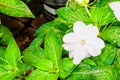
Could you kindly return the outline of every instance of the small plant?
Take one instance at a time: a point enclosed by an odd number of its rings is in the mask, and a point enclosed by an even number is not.
[[[119,74],[120,68],[119,70],[120,64],[120,10],[119,12],[120,6],[120,1],[118,0],[68,0],[66,6],[58,9],[56,11],[58,18],[39,27],[35,34],[36,38],[30,43],[29,47],[24,50],[21,53],[11,33],[5,26],[1,25],[0,26],[0,45],[1,43],[0,50],[0,80],[23,80],[21,79],[30,80],[120,80]],[[25,4],[20,0],[10,0],[12,1],[4,0],[0,0],[0,12],[1,12],[10,16],[19,17],[34,17]],[[25,74],[26,71],[31,71],[31,72],[27,77]]]

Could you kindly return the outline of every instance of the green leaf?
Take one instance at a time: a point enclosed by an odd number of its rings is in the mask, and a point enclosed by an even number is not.
[[[90,59],[84,59],[79,65],[76,69],[75,67],[75,69],[71,74],[66,80],[116,80],[116,72],[115,71],[111,66],[97,67],[96,63],[92,60]]]
[[[27,3],[31,1],[32,0],[26,0]]]
[[[5,64],[0,64],[0,74],[1,76],[4,72],[9,71],[10,71],[11,67],[9,65]]]
[[[58,22],[66,25],[63,25],[68,27],[64,27],[64,29],[68,29],[66,28],[69,27],[70,24],[65,20],[60,17],[58,17],[54,19],[54,22]],[[61,25],[61,27],[62,27],[62,26]]]
[[[101,55],[99,57],[98,55],[98,60],[95,62],[99,61],[98,65],[105,66],[111,65],[113,62],[115,58],[116,51],[117,51],[116,47],[113,46],[109,44],[105,45],[105,48],[104,48]]]
[[[120,80],[119,75],[120,77],[120,71],[119,73],[120,69],[119,66],[120,68],[120,49],[117,49],[116,55],[114,61],[113,65],[111,65],[115,68],[114,69],[117,73],[117,80]]]
[[[115,56],[115,55],[117,51],[116,47],[114,47],[114,46],[110,44],[106,44],[104,49],[102,50],[101,55],[100,55],[96,57],[91,58],[96,62],[98,66],[106,66],[110,65],[114,62]]]
[[[23,56],[23,59],[26,64],[30,65],[42,70],[50,72],[55,72],[55,69],[53,68],[53,64],[50,60],[46,59],[45,58],[44,53],[43,55],[44,52],[42,48],[36,47],[30,47],[26,49],[22,52]]]
[[[70,75],[77,65],[75,65],[73,64],[73,60],[69,58],[63,58],[61,62],[60,71],[60,76],[61,78],[65,78]]]
[[[34,18],[34,16],[31,12],[27,6],[23,1],[19,0],[0,0],[0,12],[6,14],[10,16],[17,17],[30,17]]]
[[[29,47],[27,48],[22,52],[23,60],[26,64],[32,65],[40,59],[45,59],[45,57],[43,53],[44,53],[44,50],[42,48],[38,47]]]
[[[38,36],[31,42],[30,47],[37,47],[41,46],[42,42],[43,43],[45,36],[44,35],[42,36],[40,35]]]
[[[0,33],[2,33],[2,36],[0,37],[1,39],[0,38],[0,43],[4,44],[8,44],[11,39],[12,37],[13,39],[13,36],[9,29],[2,25],[0,25]]]
[[[36,36],[43,36],[47,34],[50,30],[52,26],[51,27],[52,23],[53,22],[49,22],[47,23],[46,23],[41,26],[36,30],[35,35]]]
[[[97,65],[93,60],[89,59],[85,58],[87,59],[84,59],[74,71],[82,71],[89,70],[93,70],[97,68]]]
[[[78,9],[82,7],[74,0],[69,0],[66,5],[66,7],[70,7],[76,9]]]
[[[120,47],[120,27],[114,26],[110,26],[112,27],[107,28],[101,33],[101,37],[106,41],[107,41],[112,44],[118,47]]]
[[[34,70],[27,78],[26,76],[26,80],[57,80],[58,76],[58,74],[51,73],[42,71],[38,69]]]
[[[115,21],[114,14],[113,14],[111,9],[107,6],[108,7],[99,7],[101,8],[95,7],[90,9],[90,15],[91,13],[90,17],[91,21],[100,29],[100,26],[107,25],[112,22]]]
[[[64,23],[56,21],[51,21],[53,22],[49,22],[45,24],[44,24],[39,28],[37,30],[35,34],[36,36],[43,35],[47,35],[45,34],[49,33],[49,31],[53,28],[54,28],[56,32],[60,32],[64,33],[68,28]]]
[[[76,21],[81,21],[86,23],[90,23],[90,20],[86,12],[85,8],[75,9],[68,7],[63,7],[61,8],[55,11],[57,12],[55,13],[59,14],[57,15],[67,21],[69,23],[73,25]]]
[[[15,78],[12,80],[22,80],[19,78]]]
[[[60,37],[56,36],[59,35],[55,33],[54,30],[52,30],[46,35],[44,47],[45,51],[45,57],[53,62],[55,67],[58,67],[59,66],[62,55],[62,39],[61,41]]]
[[[0,33],[0,39],[2,37],[3,33]]]
[[[91,75],[86,74],[91,70],[91,71],[96,69],[97,67],[96,63],[93,61],[89,59],[85,59],[78,65],[77,69],[76,67],[75,69],[67,79],[68,80],[73,80],[71,79],[76,80],[92,80],[93,79],[94,80]],[[87,71],[88,71],[88,72],[87,73]]]
[[[120,0],[97,0],[99,1],[95,1],[97,2],[96,5],[97,7],[101,7],[105,6],[110,3],[116,1],[120,1]]]
[[[52,61],[51,61],[47,59],[39,59],[38,61],[33,64],[33,66],[34,66],[39,69],[42,70],[50,72],[56,72],[56,70],[53,65]]]
[[[116,66],[120,66],[120,49],[117,49],[115,57],[114,64]]]
[[[5,55],[7,63],[12,66],[17,66],[18,61],[20,58],[21,57],[19,48],[16,43],[14,39],[12,37],[11,40],[10,40],[6,49],[6,55]]]
[[[95,6],[98,7],[102,7],[106,6],[106,5],[109,0],[99,0],[98,2],[97,0]]]
[[[30,70],[34,68],[24,63],[20,62],[18,64],[18,70],[17,74],[22,75],[24,75],[27,70]]]
[[[0,64],[5,64],[6,60],[5,62],[5,48],[0,46]]]
[[[16,76],[15,73],[11,72],[5,72],[1,75],[0,76],[0,80],[14,80],[12,79]]]
[[[87,70],[81,71],[77,70],[79,71],[74,71],[71,76],[70,76],[65,80],[117,80],[116,75],[116,74],[112,68],[110,67],[103,67],[105,68],[100,68],[93,70]]]
[[[16,68],[6,64],[2,64],[1,66],[0,64],[0,80],[13,80],[13,78],[18,74],[15,73],[16,71],[15,72]]]

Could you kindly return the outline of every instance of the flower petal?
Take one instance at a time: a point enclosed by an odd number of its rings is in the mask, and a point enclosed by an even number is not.
[[[93,56],[97,56],[100,55],[102,47],[103,49],[105,45],[103,40],[99,38],[95,37],[97,38],[87,40],[85,46],[87,50],[89,53],[90,54]]]
[[[73,63],[76,65],[77,65],[84,59],[82,58],[81,58],[77,56],[78,57],[74,57],[73,59]]]
[[[69,52],[69,58],[73,58],[74,54],[73,56],[72,52]]]
[[[91,56],[87,53],[81,52],[80,51],[81,55],[77,56],[76,55],[73,59],[73,63],[76,65],[77,65],[84,59],[88,57],[89,57]]]
[[[87,29],[85,30],[87,30],[85,34],[87,35],[85,36],[92,37],[97,37],[97,36],[99,32],[98,28],[97,27],[92,25],[93,24],[89,24],[88,26],[87,24]]]
[[[120,7],[120,2],[116,1],[116,2],[109,3],[110,8],[114,11],[118,11]]]
[[[105,45],[104,41],[100,38],[97,37],[92,39],[86,40],[86,44],[94,48],[97,48],[95,47],[100,48],[104,48],[105,46]]]
[[[97,27],[92,25],[93,24],[86,25],[82,22],[78,21],[74,24],[73,30],[76,36],[80,37],[78,38],[85,37],[85,38],[88,37],[86,38],[91,37],[96,37],[98,35],[99,31]]]
[[[76,48],[78,44],[76,44],[72,43],[74,44],[66,43],[62,45],[63,48],[68,51],[71,51]]]
[[[92,46],[85,45],[85,47],[88,52],[91,56],[96,56],[100,55],[101,51],[101,49],[96,47],[93,48]]]
[[[83,33],[85,29],[86,25],[82,22],[79,21],[75,22],[75,23],[73,27],[73,32],[79,34],[81,34],[81,31]]]
[[[85,58],[90,57],[90,56],[87,52],[83,47],[80,47],[76,49],[75,50],[70,52],[69,55],[70,58],[73,58],[73,63],[77,65],[78,64]]]
[[[120,2],[116,1],[117,2],[113,2],[109,4],[110,7],[114,12],[115,17],[120,21]]]
[[[73,33],[70,33],[66,34],[63,38],[63,42],[66,43],[75,43],[79,41],[79,38]]]
[[[118,12],[114,12],[114,14],[118,21],[119,20],[120,22],[120,11]]]

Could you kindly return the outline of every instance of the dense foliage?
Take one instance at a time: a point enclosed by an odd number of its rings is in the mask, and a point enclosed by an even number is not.
[[[75,0],[68,0],[66,7],[63,7],[57,10],[56,11],[56,12],[59,17],[52,21],[42,25],[36,32],[35,34],[36,38],[32,41],[28,48],[21,52],[20,51],[11,33],[4,25],[0,25],[0,80],[21,80],[25,77],[25,80],[58,80],[58,78],[62,80],[120,80],[120,76],[119,78],[120,72],[120,33],[120,23],[115,17],[113,13],[113,12],[109,6],[109,3],[115,1],[120,1],[118,0],[97,0],[93,1],[93,0],[89,2],[87,8],[89,11],[90,15],[89,16],[88,12],[84,6],[80,6]],[[78,65],[73,64],[72,59],[68,57],[68,52],[62,48],[62,43],[63,43],[62,39],[65,34],[71,32],[72,30],[73,24],[77,21],[81,21],[85,23],[86,24],[92,24],[98,27],[100,34],[99,32],[99,37],[103,39],[105,43],[105,47],[102,51],[101,55],[94,57],[87,58],[85,59]],[[34,16],[30,11],[23,1],[19,0],[0,0],[0,12],[6,14],[10,16],[19,17],[29,17],[33,18]],[[26,77],[25,72],[29,70],[33,71],[27,76]]]

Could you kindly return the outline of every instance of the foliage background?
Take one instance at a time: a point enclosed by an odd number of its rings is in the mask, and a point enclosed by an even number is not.
[[[120,75],[119,71],[120,61],[120,49],[119,51],[120,43],[120,32],[119,22],[114,16],[113,12],[110,8],[108,4],[114,0],[97,0],[92,4],[88,7],[89,11],[91,15],[89,16],[85,8],[78,5],[74,0],[70,0],[65,7],[59,8],[61,9],[56,10],[56,12],[59,17],[52,21],[42,25],[35,33],[35,38],[26,49],[21,52],[17,45],[11,32],[4,25],[0,25],[0,79],[3,80],[23,80],[21,79],[30,80],[57,80],[58,78],[62,80],[120,80],[119,75]],[[101,37],[105,42],[105,47],[102,51],[102,53],[100,56],[87,58],[82,61],[79,65],[75,65],[72,63],[72,59],[68,58],[68,52],[64,50],[63,49],[61,45],[63,44],[62,38],[65,34],[72,31],[72,28],[73,24],[77,21],[81,21],[85,23],[86,24],[91,24],[91,23],[96,26],[97,26],[100,32],[99,37]],[[26,4],[24,4],[24,2],[20,0],[10,0],[12,1],[4,0],[0,0],[0,12],[6,14],[10,16],[19,17],[29,17],[34,18],[34,16],[30,11]],[[24,73],[29,70],[32,71],[27,77]]]

